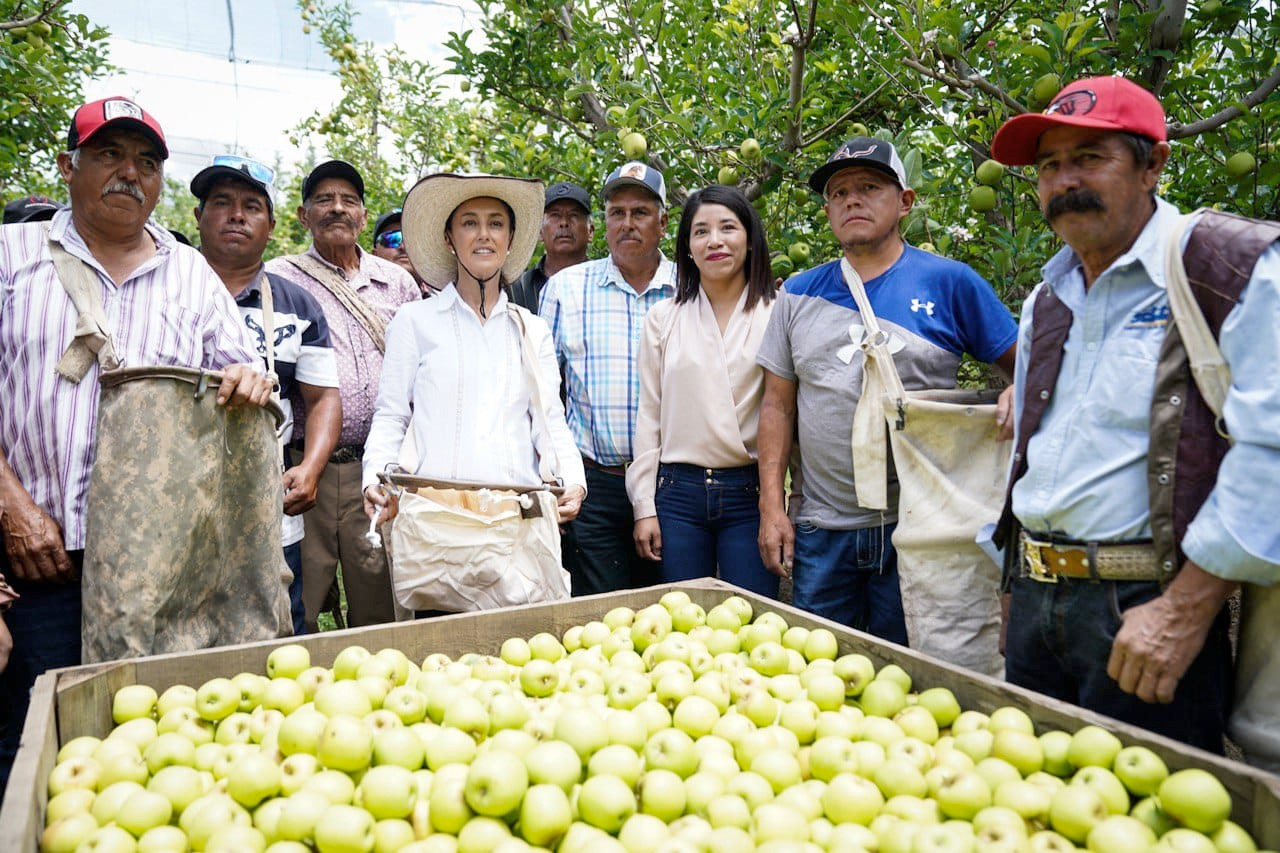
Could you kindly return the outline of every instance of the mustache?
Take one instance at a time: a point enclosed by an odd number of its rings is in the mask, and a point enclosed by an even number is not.
[[[1106,209],[1102,199],[1093,191],[1086,188],[1065,193],[1050,199],[1045,209],[1045,219],[1050,222],[1065,213],[1082,213],[1091,212],[1104,213]]]
[[[353,229],[357,226],[353,217],[345,213],[339,212],[335,212],[325,216],[320,223],[321,227],[325,227],[335,224],[344,224]]]
[[[119,192],[131,195],[141,204],[145,204],[145,197],[143,192],[139,186],[131,182],[123,180],[119,180],[110,184],[104,188],[102,195],[104,197],[110,194]]]

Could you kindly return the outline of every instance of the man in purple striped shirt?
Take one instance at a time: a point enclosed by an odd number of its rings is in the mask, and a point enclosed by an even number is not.
[[[117,357],[125,365],[181,365],[223,370],[225,377],[216,394],[219,405],[264,405],[272,389],[232,299],[201,255],[147,221],[163,187],[163,162],[169,154],[157,121],[127,98],[110,98],[81,106],[73,117],[66,150],[57,157],[72,203],[47,222],[4,226],[0,231],[0,473],[0,533],[5,544],[0,569],[22,596],[5,616],[15,643],[9,665],[0,676],[0,788],[6,783],[34,678],[46,669],[79,664],[81,645],[80,569],[82,565],[89,480],[96,444],[95,427],[99,390],[96,361],[77,384],[54,371],[77,332],[78,313],[58,276],[50,250],[53,243],[92,269],[100,288],[107,329]]]

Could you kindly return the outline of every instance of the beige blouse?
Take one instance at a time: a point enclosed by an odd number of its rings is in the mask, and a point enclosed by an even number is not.
[[[634,439],[634,458],[626,473],[626,486],[636,520],[656,515],[654,499],[659,463],[683,463],[709,468],[730,468],[756,463],[758,422],[764,382],[763,369],[756,364],[756,356],[775,302],[758,301],[750,312],[745,311],[745,289],[721,335],[711,304],[700,290],[695,301],[678,305],[672,299],[655,305],[647,316],[639,352],[640,396]]]

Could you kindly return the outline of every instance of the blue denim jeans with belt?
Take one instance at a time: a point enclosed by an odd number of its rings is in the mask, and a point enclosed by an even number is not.
[[[655,501],[662,542],[661,581],[670,582],[717,575],[720,579],[762,595],[777,597],[779,578],[764,567],[757,544],[759,529],[759,486],[758,471],[755,465],[723,469],[710,469],[684,464],[663,463],[659,467]]]
[[[901,645],[908,645],[900,588],[896,555],[891,539],[896,523],[850,530],[825,529],[804,521],[795,525],[793,584],[793,604],[799,608]]]
[[[1006,646],[1006,679],[1010,682],[1221,755],[1232,692],[1232,663],[1228,635],[1228,615],[1225,606],[1209,631],[1204,646],[1178,684],[1172,704],[1151,704],[1120,690],[1118,683],[1107,674],[1108,659],[1125,611],[1157,597],[1161,593],[1157,582],[1062,579],[1053,584],[1024,577],[1013,580]]]

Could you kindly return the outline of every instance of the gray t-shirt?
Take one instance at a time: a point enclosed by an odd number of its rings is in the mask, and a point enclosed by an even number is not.
[[[897,485],[891,471],[889,511],[865,510],[856,504],[851,447],[852,421],[862,388],[863,368],[861,317],[835,260],[791,278],[781,292],[756,360],[773,374],[797,383],[796,436],[800,450],[802,503],[795,521],[829,529],[857,529],[896,520]],[[963,352],[985,362],[994,361],[1016,342],[1017,324],[986,281],[966,265],[909,247],[889,270],[864,285],[881,327],[890,335],[890,349],[906,390],[953,388]]]

